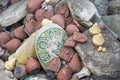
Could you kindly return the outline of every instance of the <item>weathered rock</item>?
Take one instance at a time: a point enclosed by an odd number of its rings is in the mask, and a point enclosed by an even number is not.
[[[108,16],[103,16],[102,18],[106,24],[107,24],[109,28],[117,34],[119,39],[120,39],[120,15],[112,15]]]
[[[88,0],[69,0],[67,1],[68,5],[68,6],[73,17],[74,18],[79,21],[82,22],[84,22],[85,20],[85,22],[90,20],[96,12],[97,11],[95,7],[92,2],[91,2]]]
[[[104,39],[105,37],[105,42],[103,46],[107,48],[105,49],[107,49],[105,53],[101,52],[99,52],[97,51],[97,47],[95,46],[91,43],[92,37],[88,32],[87,30],[85,33],[87,35],[88,39],[88,41],[86,43],[82,44],[78,43],[75,47],[75,48],[81,57],[82,60],[84,65],[87,66],[92,73],[97,76],[106,76],[106,78],[110,77],[111,78],[115,78],[120,76],[120,52],[119,54],[120,50],[120,45],[119,41],[113,39],[111,35],[107,32],[109,31],[104,31],[102,32]]]
[[[0,0],[0,14],[7,8],[10,0]]]
[[[23,1],[20,1],[17,3],[11,6],[4,11],[0,16],[0,22],[1,26],[6,27],[7,27],[17,22],[27,15],[26,6],[26,2],[28,1],[25,0],[21,0]]]
[[[119,12],[120,8],[120,0],[116,1],[110,1],[109,4],[109,12],[107,13],[112,14],[120,14],[120,10]]]
[[[107,15],[108,7],[108,0],[89,0],[93,2],[98,10],[98,12],[99,12],[101,16],[106,15]]]
[[[15,75],[11,72],[6,70],[0,70],[0,80],[18,80],[13,76]]]

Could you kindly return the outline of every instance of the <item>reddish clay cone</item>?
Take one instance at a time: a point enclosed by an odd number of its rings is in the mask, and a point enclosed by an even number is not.
[[[70,62],[70,61],[72,58],[74,54],[73,49],[69,47],[64,47],[61,51],[59,55],[59,57],[68,62]]]
[[[35,17],[37,21],[42,21],[42,20],[44,17],[44,15],[46,11],[43,9],[38,9],[35,13]]]
[[[23,25],[17,28],[13,31],[13,36],[18,39],[23,40],[27,37],[27,35],[24,30],[24,26]]]
[[[46,11],[44,15],[45,18],[50,19],[53,17],[54,13],[51,11]]]
[[[64,44],[65,47],[75,47],[76,41],[74,41],[72,37],[74,36],[71,36],[67,38]]]
[[[57,80],[70,80],[72,76],[72,72],[70,68],[66,65],[66,66],[61,69],[58,73],[57,76]]]
[[[0,46],[4,47],[2,46],[5,44],[12,39],[11,35],[5,32],[0,32]]]
[[[35,74],[39,73],[39,72],[41,68],[41,66],[39,62],[35,59],[31,57],[30,57],[26,65],[26,69],[29,74]]]
[[[25,32],[29,35],[31,35],[35,30],[35,29],[37,22],[34,20],[30,20],[25,26]]]
[[[11,40],[4,45],[4,47],[8,50],[12,52],[14,52],[18,49],[21,44],[21,41],[17,39],[13,39]]]
[[[61,62],[59,58],[60,57],[56,57],[52,59],[48,62],[48,66],[47,67],[48,69],[57,73],[61,67]]]
[[[85,34],[78,32],[74,32],[73,36],[73,40],[75,40],[77,42],[83,43],[87,41],[88,38],[87,37]]]
[[[57,24],[61,26],[63,29],[65,26],[65,20],[63,16],[59,14],[54,15],[51,19],[51,21],[52,21]]]
[[[38,8],[39,9],[43,1],[44,0],[28,0],[27,7],[31,12],[35,12]]]
[[[68,65],[71,69],[73,72],[79,72],[81,69],[82,65],[78,55],[77,54],[73,55],[73,56],[69,64]]]
[[[66,33],[70,36],[74,34],[74,32],[78,31],[79,33],[79,30],[76,25],[72,24],[71,24],[67,26],[65,30],[66,30]]]

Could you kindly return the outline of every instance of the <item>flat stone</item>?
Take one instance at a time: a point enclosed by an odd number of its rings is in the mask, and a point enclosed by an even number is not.
[[[96,9],[94,5],[91,1],[87,0],[67,0],[67,3],[71,13],[74,19],[75,19],[81,22],[85,21],[89,21],[93,16],[96,12]]]
[[[120,42],[112,38],[112,36],[107,32],[109,31],[102,31],[102,34],[105,40],[105,44],[104,42],[103,47],[107,48],[106,49],[106,52],[105,53],[101,52],[99,52],[97,51],[97,47],[92,44],[92,37],[88,32],[87,30],[86,32],[84,32],[87,36],[88,37],[88,41],[87,42],[83,44],[77,43],[77,46],[76,44],[75,48],[79,54],[82,60],[84,65],[89,68],[89,69],[92,73],[93,74],[96,76],[103,77],[101,76],[105,76],[105,78],[109,78],[115,80],[115,78],[119,77],[120,75],[120,52],[119,54],[120,50]]]
[[[120,0],[118,1],[110,1],[109,4],[109,8],[108,13],[113,15],[116,14],[120,14]]]
[[[120,39],[120,15],[110,15],[108,16],[103,16],[102,18],[103,20],[111,30],[117,34],[119,39]]]
[[[6,9],[0,16],[0,25],[3,27],[7,27],[17,22],[26,16],[27,14],[26,6],[27,0],[24,0],[20,1],[18,3],[14,4]]]
[[[101,16],[106,15],[107,15],[108,9],[108,0],[89,0],[92,1],[94,3],[98,11]]]

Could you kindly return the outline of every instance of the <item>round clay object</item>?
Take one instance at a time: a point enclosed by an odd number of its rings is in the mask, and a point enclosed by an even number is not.
[[[19,40],[24,40],[27,36],[27,35],[24,30],[24,26],[23,25],[19,27],[14,30],[13,33],[14,38],[21,39]]]
[[[35,59],[31,57],[28,59],[28,61],[26,65],[26,69],[29,74],[35,74],[39,73],[39,72],[41,68],[41,66],[39,62]]]

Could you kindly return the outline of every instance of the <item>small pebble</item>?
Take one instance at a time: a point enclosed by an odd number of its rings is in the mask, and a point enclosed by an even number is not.
[[[27,75],[27,74],[26,70],[25,65],[21,65],[17,66],[14,70],[14,73],[15,77],[19,79]]]

